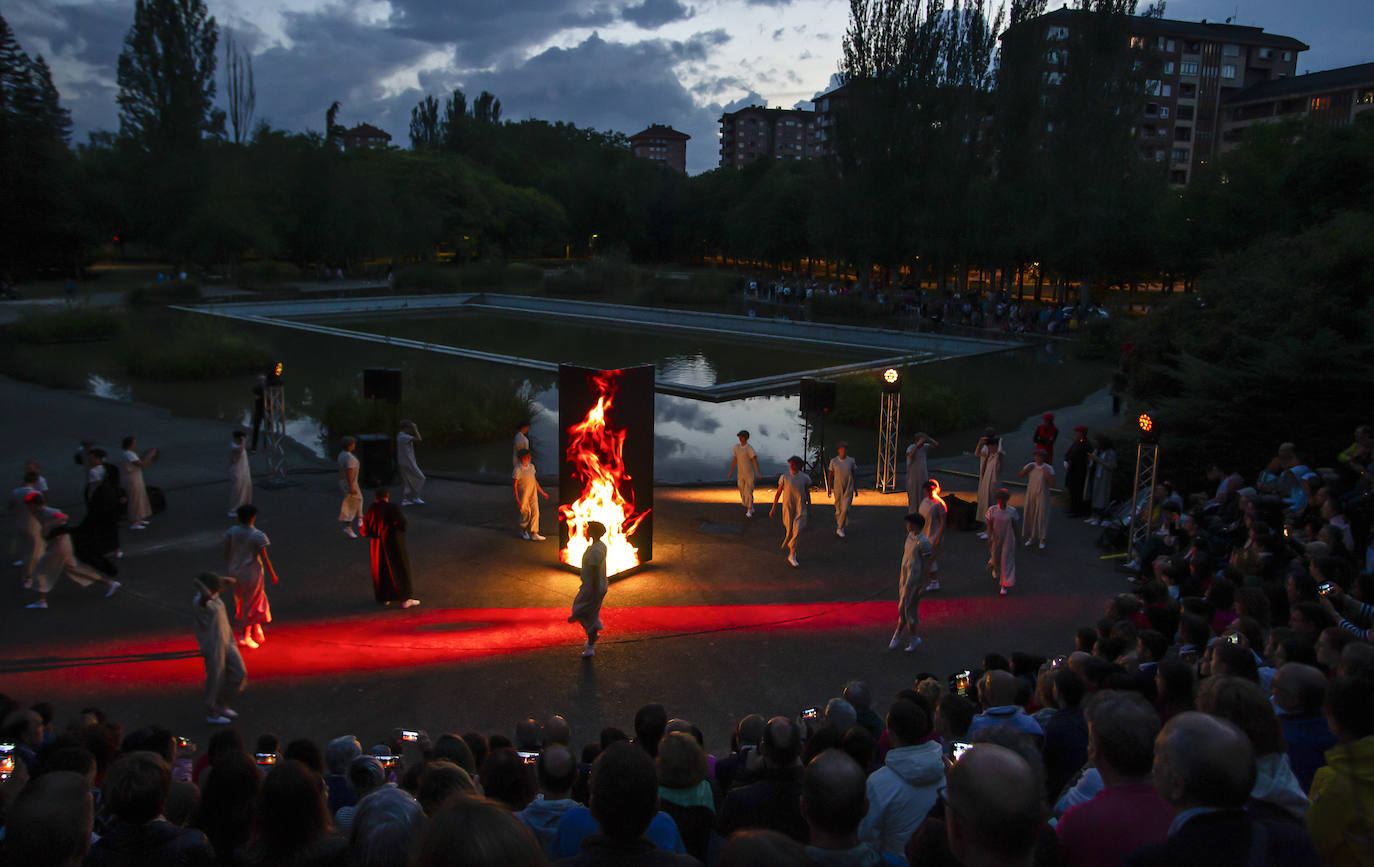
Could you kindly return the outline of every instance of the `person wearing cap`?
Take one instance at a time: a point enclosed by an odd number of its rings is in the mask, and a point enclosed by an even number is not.
[[[1046,450],[1047,462],[1052,462],[1054,445],[1059,433],[1058,429],[1054,424],[1054,413],[1043,413],[1042,418],[1042,423],[1037,426],[1033,435],[1033,447]]]
[[[830,495],[835,507],[836,535],[842,538],[846,535],[849,511],[856,493],[855,477],[856,471],[856,461],[847,455],[848,444],[842,441],[836,447],[837,454],[829,463],[828,472],[830,476]]]
[[[35,491],[26,495],[24,502],[30,514],[38,522],[40,537],[44,545],[33,567],[29,587],[37,593],[38,599],[25,607],[32,609],[46,609],[48,594],[63,575],[82,586],[98,582],[106,584],[106,597],[111,596],[121,586],[120,582],[106,577],[91,567],[79,561],[73,549],[67,515],[56,509],[47,506],[44,495]]]
[[[754,513],[754,488],[756,480],[761,473],[759,467],[755,450],[749,445],[750,431],[741,430],[736,434],[740,442],[732,448],[732,458],[727,478],[732,474],[736,475],[738,488],[742,504],[746,510],[746,517],[752,517]]]
[[[924,496],[924,487],[929,478],[928,461],[928,452],[931,447],[938,447],[938,443],[924,433],[918,433],[913,444],[906,449],[906,481],[908,496],[908,512],[917,511]]]
[[[238,715],[227,703],[238,694],[246,677],[246,672],[242,658],[236,646],[224,603],[220,596],[225,583],[234,583],[234,579],[203,571],[194,582],[197,593],[193,600],[192,610],[194,634],[202,656],[206,672],[205,694],[206,722],[213,725],[225,725],[231,723]]]
[[[1082,518],[1087,514],[1089,456],[1093,448],[1088,440],[1088,427],[1081,425],[1074,427],[1074,438],[1066,450],[1063,464],[1065,472],[1065,483],[1070,499],[1070,506],[1068,512],[1069,517]]]
[[[944,501],[940,496],[940,486],[936,480],[930,479],[925,483],[924,494],[918,513],[925,519],[924,532],[931,545],[932,553],[928,569],[929,581],[926,591],[936,591],[940,590],[939,573],[939,561],[945,529],[947,525],[948,510]]]
[[[1050,492],[1054,478],[1054,469],[1049,462],[1049,452],[1043,448],[1037,448],[1032,463],[1026,464],[1018,474],[1018,478],[1028,478],[1022,532],[1025,547],[1029,548],[1037,536],[1039,541],[1039,549],[1045,549],[1050,512]]]
[[[1007,504],[1011,495],[1005,487],[996,491],[996,503],[988,509],[985,515],[989,540],[989,568],[999,583],[999,594],[1005,596],[1015,583],[1016,523],[1018,516],[1017,510]]]
[[[929,577],[928,570],[933,554],[930,542],[924,531],[926,521],[918,511],[906,515],[906,537],[899,575],[898,625],[889,643],[889,650],[894,650],[901,644],[903,637],[908,638],[905,652],[912,652],[923,642],[915,633],[919,625],[919,603]]]
[[[988,427],[980,439],[975,452],[979,459],[979,478],[976,514],[981,519],[993,505],[996,493],[1000,485],[1000,471],[1003,460],[1001,441],[992,427]],[[986,528],[978,534],[980,539],[988,539],[988,532]]]
[[[794,567],[799,566],[796,554],[800,533],[806,528],[810,503],[810,487],[813,481],[803,471],[804,460],[796,455],[788,458],[788,470],[780,475],[769,517],[773,517],[780,499],[783,505],[782,519],[785,530],[785,536],[781,546],[788,549],[788,563]]]

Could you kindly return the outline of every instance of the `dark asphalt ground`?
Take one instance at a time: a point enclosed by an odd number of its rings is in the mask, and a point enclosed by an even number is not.
[[[607,628],[594,661],[581,660],[581,629],[565,622],[578,577],[554,566],[555,509],[544,508],[545,544],[520,541],[509,486],[431,480],[423,507],[409,509],[409,546],[420,608],[385,610],[372,601],[366,542],[346,538],[338,529],[336,478],[301,454],[292,456],[294,486],[254,494],[282,583],[269,589],[274,616],[264,649],[245,652],[249,685],[236,704],[246,737],[266,732],[324,740],[347,732],[374,743],[395,727],[508,733],[519,718],[560,713],[570,719],[577,743],[593,740],[604,724],[630,729],[635,708],[652,700],[703,728],[711,751],[724,751],[736,719],[749,712],[794,714],[803,707],[822,706],[851,677],[869,680],[880,708],[922,671],[945,675],[976,664],[989,651],[1069,652],[1075,627],[1094,623],[1110,597],[1127,585],[1093,545],[1097,530],[1055,514],[1048,551],[1020,551],[1017,590],[1002,600],[985,568],[986,548],[972,533],[953,533],[944,547],[943,590],[922,602],[924,645],[914,654],[889,651],[904,530],[905,496],[859,491],[846,540],[835,537],[829,501],[818,491],[798,570],[787,566],[778,522],[744,516],[732,487],[657,490],[653,566],[612,585],[603,615]],[[162,457],[145,475],[168,492],[169,508],[145,533],[124,532],[123,588],[111,599],[68,582],[58,586],[48,611],[29,611],[14,569],[0,588],[0,690],[27,702],[56,702],[60,727],[81,707],[96,704],[128,728],[158,721],[202,743],[209,733],[199,702],[202,673],[190,629],[191,580],[202,569],[219,569],[228,489],[224,474],[230,425],[0,379],[0,398],[13,412],[0,437],[16,485],[27,456],[41,461],[55,501],[78,517],[80,473],[70,457],[79,439],[91,436],[111,449],[125,433],[138,435],[140,449],[158,445]],[[972,443],[944,443],[931,460],[946,490],[971,498]],[[1057,411],[1059,428],[1107,423],[1105,391],[1078,407]],[[1028,456],[1031,424],[1007,438],[1009,480]]]

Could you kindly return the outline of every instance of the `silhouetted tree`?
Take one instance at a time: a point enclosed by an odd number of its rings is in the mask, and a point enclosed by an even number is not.
[[[206,134],[223,134],[224,112],[214,108],[217,26],[202,0],[135,0],[133,24],[126,36],[117,71],[121,133],[154,150],[188,150]]]
[[[251,54],[237,47],[231,32],[226,34],[226,93],[229,105],[228,114],[235,144],[241,143],[249,136],[255,111],[256,97]]]
[[[412,108],[409,135],[412,148],[418,150],[439,150],[443,144],[444,136],[439,123],[439,102],[432,96],[427,96]]]

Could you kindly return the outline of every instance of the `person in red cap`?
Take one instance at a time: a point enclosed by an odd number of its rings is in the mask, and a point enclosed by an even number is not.
[[[1070,498],[1069,517],[1082,518],[1088,515],[1088,497],[1086,487],[1088,482],[1089,456],[1092,452],[1092,446],[1087,437],[1088,427],[1081,425],[1074,427],[1074,438],[1066,450],[1063,464],[1065,472],[1065,485]]]
[[[1059,432],[1055,426],[1053,413],[1044,413],[1042,417],[1042,422],[1036,429],[1033,436],[1033,446],[1037,449],[1044,449],[1046,453],[1046,461],[1052,464],[1054,445]]]

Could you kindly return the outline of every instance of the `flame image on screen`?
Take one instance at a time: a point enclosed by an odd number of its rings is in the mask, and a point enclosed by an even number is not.
[[[630,481],[623,458],[626,431],[610,429],[608,422],[617,388],[616,379],[620,371],[603,371],[590,379],[599,397],[584,419],[567,430],[568,442],[565,458],[573,466],[572,477],[581,483],[581,494],[576,501],[559,507],[560,519],[567,523],[568,544],[560,553],[561,562],[580,569],[583,554],[590,543],[584,530],[591,521],[601,522],[608,530],[603,540],[607,548],[607,575],[612,576],[638,566],[640,562],[639,553],[629,540],[650,510],[636,513]]]

